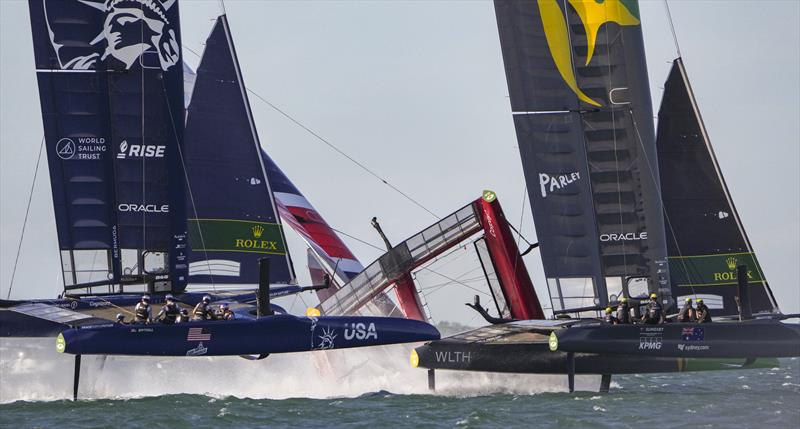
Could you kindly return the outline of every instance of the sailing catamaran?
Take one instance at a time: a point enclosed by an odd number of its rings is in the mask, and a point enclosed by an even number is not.
[[[575,373],[603,375],[601,390],[608,390],[611,374],[737,368],[776,364],[774,357],[800,356],[800,325],[781,322],[798,315],[782,315],[740,220],[712,149],[681,58],[676,59],[665,87],[655,136],[638,5],[635,0],[536,0],[494,1],[514,123],[555,321],[500,312],[494,318],[477,302],[473,305],[494,325],[429,343],[412,352],[411,365],[428,368],[431,384],[434,369],[529,373],[566,373],[572,391]],[[703,298],[714,316],[712,324],[682,323],[612,326],[597,320],[599,309],[617,306],[623,297],[633,303],[636,316],[651,293],[669,314],[686,299]],[[527,302],[536,312],[541,313],[538,302]]]
[[[184,356],[254,355],[261,359],[269,354],[414,342],[440,338],[437,329],[421,320],[409,320],[385,295],[375,296],[348,316],[312,311],[308,316],[296,317],[270,302],[270,298],[315,289],[324,296],[363,270],[360,264],[313,207],[261,148],[225,14],[217,18],[196,73],[187,73],[182,58],[177,0],[58,1],[30,0],[29,5],[48,160],[64,279],[64,295],[54,300],[1,301],[0,335],[14,337],[57,336],[57,351],[76,355],[76,381],[82,354]],[[112,324],[116,311],[129,311],[143,292],[152,295],[151,304],[162,303],[169,292],[184,304],[195,305],[205,295],[233,307],[237,320],[226,322],[202,321],[177,324]],[[298,286],[281,219],[295,229],[308,244],[311,255],[327,276],[324,284]],[[362,311],[378,315],[387,317],[361,316]]]

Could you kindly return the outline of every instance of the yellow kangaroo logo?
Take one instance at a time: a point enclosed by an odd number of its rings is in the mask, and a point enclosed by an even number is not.
[[[537,0],[539,8],[544,31],[551,55],[561,76],[570,89],[576,94],[581,101],[594,106],[601,107],[599,103],[589,97],[578,87],[571,60],[571,45],[566,21],[563,10],[559,6],[557,0]],[[585,29],[588,46],[585,65],[589,64],[593,56],[596,44],[597,33],[602,25],[608,22],[614,22],[622,26],[632,26],[639,25],[640,21],[624,3],[633,3],[629,0],[568,0],[579,16]]]

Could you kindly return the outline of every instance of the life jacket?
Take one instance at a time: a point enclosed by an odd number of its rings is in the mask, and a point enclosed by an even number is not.
[[[657,320],[661,318],[662,308],[660,304],[656,301],[650,301],[647,306],[647,319],[655,319]]]
[[[201,302],[195,306],[192,314],[192,318],[200,320],[205,320],[209,319],[208,314],[209,313],[208,304]]]
[[[162,319],[162,323],[167,324],[175,324],[176,320],[180,313],[180,309],[176,303],[168,303],[163,306],[162,311],[164,314],[164,318]]]
[[[708,323],[712,322],[709,308],[704,304],[698,304],[697,309],[697,323]]]
[[[134,313],[135,313],[134,321],[137,323],[148,323],[150,316],[150,305],[139,301],[135,307]]]
[[[617,309],[617,313],[616,317],[618,321],[618,323],[623,324],[630,324],[630,315],[629,306],[620,304]]]
[[[682,323],[691,322],[690,311],[694,308],[690,307],[692,306],[684,305],[682,309],[680,311],[677,317],[677,321]]]
[[[606,322],[610,324],[614,324],[615,321],[617,321],[616,316],[615,318],[613,314],[606,314],[605,319]]]
[[[234,320],[235,318],[233,311],[229,310],[227,310],[222,313],[222,319],[225,320]]]

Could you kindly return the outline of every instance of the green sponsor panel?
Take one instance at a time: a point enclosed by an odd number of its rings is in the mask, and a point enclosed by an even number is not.
[[[204,251],[247,252],[253,253],[276,254],[284,255],[286,251],[280,224],[249,221],[245,220],[215,219],[189,219],[188,224],[190,245],[194,251]]]
[[[763,273],[754,253],[731,253],[727,254],[701,255],[677,257],[669,257],[669,263],[670,273],[674,282],[681,287],[734,285],[738,284],[737,266],[746,264],[748,272],[748,282],[753,283],[764,283]]]

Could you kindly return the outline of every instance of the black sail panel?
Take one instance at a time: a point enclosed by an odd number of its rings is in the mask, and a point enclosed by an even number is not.
[[[580,126],[582,119],[578,113],[516,114],[514,120],[533,213],[545,274],[548,280],[554,311],[597,306],[594,300],[597,295],[595,285],[603,285],[603,275],[600,263],[600,256],[585,147]],[[585,280],[576,282],[576,278]]]
[[[581,213],[591,213],[591,221],[581,222],[584,227],[593,226],[594,230],[582,238],[582,247],[599,256],[591,258],[595,266],[583,273],[586,277],[597,278],[597,302],[602,305],[622,294],[637,296],[658,291],[667,306],[672,304],[667,263],[663,216],[659,196],[658,173],[651,105],[638,4],[632,0],[608,0],[601,2],[590,0],[526,0],[506,1],[496,0],[495,7],[509,90],[537,233],[555,228],[547,217],[552,210],[543,208],[536,200],[539,174],[553,173],[541,170],[543,164],[533,163],[525,152],[527,146],[548,145],[548,140],[540,136],[535,139],[520,133],[520,117],[547,114],[575,115],[569,126],[573,141],[581,145],[588,176],[581,186],[592,197],[580,199]],[[545,271],[559,277],[574,276],[573,272],[545,257]],[[565,245],[554,252],[565,255],[572,250]],[[643,279],[635,289],[630,289],[630,282]],[[562,233],[569,234],[569,227],[565,219]],[[549,252],[542,243],[543,256]]]
[[[675,60],[666,83],[658,118],[658,151],[664,207],[668,221],[668,251],[673,293],[679,299],[687,297],[702,297],[715,314],[738,314],[735,299],[737,295],[737,265],[747,265],[752,312],[775,311],[777,306],[729,193],[706,132],[682,62],[680,58]]]

